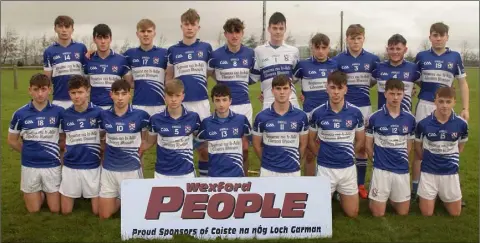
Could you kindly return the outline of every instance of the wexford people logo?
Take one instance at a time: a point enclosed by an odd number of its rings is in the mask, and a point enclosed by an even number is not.
[[[130,122],[129,125],[129,130],[131,131],[135,130],[135,122]]]

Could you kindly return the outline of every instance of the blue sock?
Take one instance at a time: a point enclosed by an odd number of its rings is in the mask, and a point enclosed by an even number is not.
[[[207,161],[198,161],[198,165],[200,176],[201,177],[206,177],[208,176],[209,162]]]
[[[412,194],[415,195],[417,194],[418,186],[419,182],[418,180],[414,180],[413,182],[412,180]]]
[[[364,185],[366,176],[367,163],[367,159],[364,159],[356,158],[357,179],[357,184],[360,185]]]

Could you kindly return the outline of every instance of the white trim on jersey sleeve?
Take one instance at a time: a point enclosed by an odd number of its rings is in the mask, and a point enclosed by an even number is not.
[[[254,130],[253,129],[251,133],[253,134],[251,135],[259,136],[263,136],[263,132],[258,132]]]
[[[310,126],[309,129],[309,131],[317,132],[319,130],[315,127]]]
[[[298,134],[303,135],[307,135],[309,132],[309,130],[304,130],[306,131],[302,131]]]
[[[355,128],[356,133],[357,132],[365,130],[365,128],[366,127],[363,126]]]
[[[9,133],[15,134],[19,134],[21,132],[18,130],[16,130],[9,128],[9,131],[8,129]]]

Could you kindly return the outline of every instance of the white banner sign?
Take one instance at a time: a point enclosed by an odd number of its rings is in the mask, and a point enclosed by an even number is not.
[[[175,235],[181,234],[188,235],[201,239],[214,239],[218,237],[231,239],[240,238],[255,238],[259,239],[276,238],[319,238],[332,236],[332,215],[330,189],[330,183],[327,178],[321,177],[246,177],[242,178],[202,178],[146,179],[124,180],[121,187],[121,232],[123,240],[134,238],[156,239],[168,239]]]

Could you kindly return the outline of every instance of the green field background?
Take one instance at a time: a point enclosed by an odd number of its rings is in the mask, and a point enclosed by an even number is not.
[[[351,219],[344,216],[337,201],[333,202],[333,238],[309,240],[269,240],[261,242],[445,242],[478,242],[479,236],[479,222],[478,167],[479,157],[478,124],[479,120],[478,107],[478,94],[479,72],[477,68],[468,68],[467,72],[470,89],[470,104],[469,139],[464,152],[460,157],[460,175],[463,197],[468,205],[464,208],[460,217],[456,218],[450,217],[441,204],[437,203],[435,215],[431,217],[422,217],[417,204],[413,204],[408,216],[396,216],[388,206],[386,216],[382,218],[373,218],[368,209],[368,200],[361,200],[359,218]],[[2,209],[1,236],[2,242],[120,242],[120,217],[118,213],[113,219],[102,221],[91,214],[89,201],[81,199],[76,201],[73,214],[66,216],[50,214],[45,206],[38,214],[29,214],[25,209],[20,188],[20,154],[10,149],[7,143],[8,126],[14,111],[30,100],[27,92],[29,79],[31,75],[42,70],[23,70],[19,71],[18,91],[13,89],[13,70],[1,70],[1,122],[2,147],[1,151],[2,183],[1,209]],[[151,148],[145,156],[145,178],[153,178],[155,158],[155,149]],[[260,92],[260,84],[250,85],[250,96],[253,106],[254,116],[262,109],[257,97]],[[250,147],[250,170],[259,171],[259,161]],[[177,236],[171,242],[196,242],[196,240],[185,236]],[[377,95],[376,88],[371,90],[372,108],[376,110]],[[461,109],[460,95],[457,87],[457,112]],[[371,174],[370,164],[367,174],[367,185]],[[272,186],[276,185],[274,181],[282,178],[272,178]],[[210,81],[209,85],[210,89],[214,84]],[[244,242],[244,240],[236,240],[233,242]],[[134,240],[134,242],[143,242],[143,240]],[[415,98],[414,105],[418,102]]]

